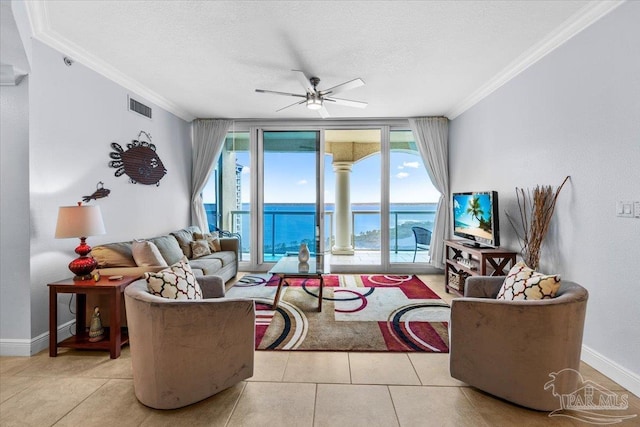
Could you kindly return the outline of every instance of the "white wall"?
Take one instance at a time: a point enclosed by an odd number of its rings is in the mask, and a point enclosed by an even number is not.
[[[29,309],[15,310],[15,307],[30,307],[29,282],[29,236],[30,232],[29,215],[29,169],[28,165],[29,127],[29,78],[25,77],[18,86],[0,86],[0,204],[1,208],[0,221],[0,346],[4,347],[5,339],[29,348],[30,322]],[[23,73],[30,71],[27,54],[30,50],[30,42],[23,46],[18,27],[26,22],[22,13],[14,20],[12,3],[2,2],[0,18],[1,31],[0,44],[0,63],[13,65]],[[5,313],[14,313],[6,317]]]
[[[29,288],[29,196],[29,185],[28,149],[29,145],[28,122],[28,101],[29,79],[25,78],[18,86],[0,86],[0,202],[2,211],[0,224],[0,311],[1,315],[0,328],[0,338],[16,339],[30,336],[30,322],[28,310],[16,311],[13,307],[28,307],[30,303]],[[4,316],[9,312],[13,312],[14,316]]]
[[[534,187],[538,184],[558,186],[567,174],[572,177],[560,195],[554,220],[542,254],[541,270],[550,273],[561,273],[564,278],[581,284],[590,291],[585,331],[583,359],[640,395],[640,276],[637,270],[640,254],[640,220],[615,217],[615,203],[619,200],[640,200],[640,25],[640,2],[627,2],[585,30],[452,122],[450,126],[450,169],[451,191],[499,190],[502,245],[518,251],[518,245],[504,211],[517,212],[514,187]]]
[[[89,245],[155,236],[190,225],[191,144],[189,123],[153,105],[153,121],[127,110],[127,94],[134,95],[140,102],[144,100],[77,62],[69,67],[62,62],[65,55],[37,41],[33,41],[27,101],[20,108],[28,108],[28,131],[20,129],[21,139],[5,147],[4,112],[3,106],[2,161],[3,172],[2,201],[3,234],[2,321],[0,353],[7,354],[27,340],[31,353],[46,348],[48,329],[48,283],[72,276],[66,265],[77,256],[73,251],[79,239],[54,239],[58,207],[76,204],[83,196],[92,194],[100,180],[111,192],[108,197],[89,203],[101,206],[107,234],[88,238]],[[159,156],[168,172],[158,187],[130,183],[127,176],[114,177],[115,169],[108,167],[111,142],[117,142],[126,149],[126,144],[137,137],[141,129],[151,134]],[[4,253],[6,245],[14,245],[17,255],[26,251],[27,274],[22,274],[20,280],[5,280]],[[68,296],[58,298],[59,326],[73,319],[68,309]],[[26,231],[18,238],[7,241],[4,233],[5,217],[13,217],[14,235],[23,231],[18,225],[26,224]],[[5,194],[19,202],[13,207],[5,202]],[[27,290],[26,304],[14,296],[23,294]],[[27,330],[14,328],[16,322],[26,326]],[[10,175],[9,183],[5,189],[5,172]],[[5,171],[5,162],[12,163],[13,168]],[[13,301],[7,302],[4,295],[15,297]]]

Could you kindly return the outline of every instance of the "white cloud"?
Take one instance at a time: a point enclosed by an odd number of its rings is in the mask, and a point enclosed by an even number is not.
[[[244,166],[241,173],[243,175],[249,175],[250,173],[250,167],[248,166]]]
[[[297,185],[305,185],[309,182],[307,180],[303,179],[299,181],[298,180]]]
[[[409,173],[404,172],[400,172],[396,174],[396,177],[399,179],[403,179],[408,177],[409,175]]]
[[[414,168],[418,169],[420,165],[419,162],[415,161],[416,162],[403,162],[403,167]]]
[[[400,165],[396,168],[401,170],[404,169],[404,166],[402,165]]]

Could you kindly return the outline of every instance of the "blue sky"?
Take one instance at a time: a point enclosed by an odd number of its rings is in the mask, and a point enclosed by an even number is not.
[[[267,153],[265,164],[264,203],[315,203],[316,180],[315,165],[315,155],[311,153]],[[436,203],[441,195],[433,187],[418,155],[393,151],[391,157],[391,203]],[[362,160],[353,165],[350,181],[352,203],[379,203],[381,186],[380,169],[381,156],[377,155]],[[335,203],[335,179],[330,156],[325,156],[325,203]],[[247,204],[250,200],[250,166],[245,166],[242,172],[242,202]],[[245,152],[237,152],[238,164],[249,165],[249,154]],[[214,194],[209,187],[204,189],[203,194],[205,202],[213,201]]]

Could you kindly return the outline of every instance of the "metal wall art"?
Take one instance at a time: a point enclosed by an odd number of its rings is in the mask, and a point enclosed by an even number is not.
[[[159,181],[165,176],[167,172],[162,162],[157,154],[155,145],[151,143],[151,135],[144,131],[140,131],[138,137],[128,144],[126,152],[117,142],[111,142],[111,148],[115,149],[110,154],[110,158],[115,160],[109,161],[109,166],[117,169],[114,176],[118,177],[124,174],[128,175],[131,183],[138,183],[159,186]],[[145,141],[141,140],[143,136],[148,140]]]
[[[97,183],[96,188],[97,188],[95,192],[89,196],[83,196],[82,201],[86,203],[90,201],[91,200],[95,200],[106,197],[110,194],[110,190],[103,187],[104,183],[101,181]]]

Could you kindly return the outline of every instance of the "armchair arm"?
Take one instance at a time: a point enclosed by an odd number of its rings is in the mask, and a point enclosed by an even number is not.
[[[200,276],[196,279],[203,293],[203,297],[206,299],[213,298],[221,298],[225,296],[225,287],[224,280],[219,276],[211,275],[206,276]]]
[[[220,239],[221,251],[232,251],[236,253],[236,261],[240,262],[239,253],[239,239],[235,237],[221,237]]]
[[[467,297],[486,298],[495,299],[504,281],[505,277],[503,276],[471,276],[466,279],[465,283],[464,296]]]

